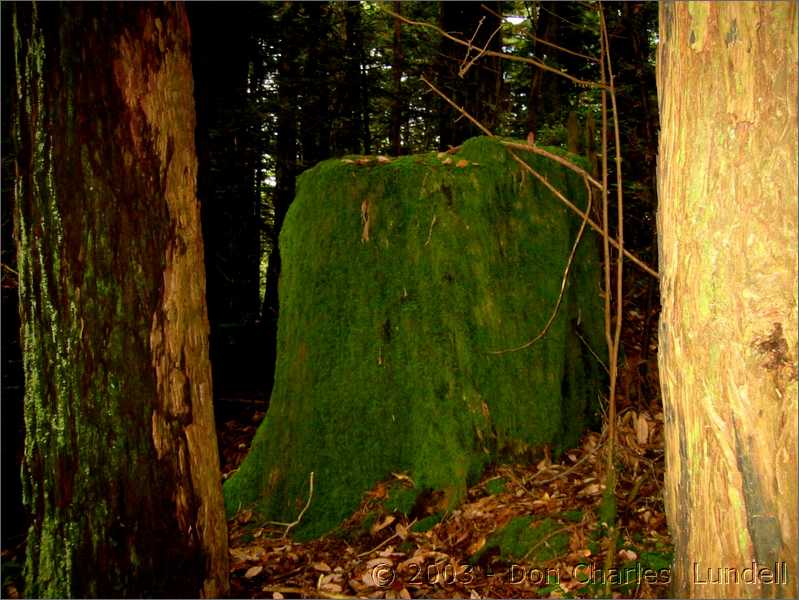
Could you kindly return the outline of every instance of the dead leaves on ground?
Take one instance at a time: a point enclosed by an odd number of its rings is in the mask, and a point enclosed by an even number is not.
[[[397,476],[366,494],[361,508],[346,525],[349,535],[330,536],[303,544],[281,538],[282,531],[257,528],[240,518],[230,521],[230,546],[232,595],[244,597],[407,598],[561,597],[568,594],[577,597],[594,596],[597,591],[584,585],[585,573],[604,567],[607,540],[595,514],[603,492],[605,458],[601,433],[588,433],[580,448],[567,452],[558,463],[545,457],[533,466],[500,466],[469,490],[466,501],[427,531],[419,531],[414,520],[399,514],[376,513],[393,484],[403,483],[407,475]],[[645,552],[663,551],[668,544],[660,490],[662,486],[662,415],[628,410],[620,415],[618,427],[619,445],[618,525],[623,541],[617,546],[614,565],[635,562]],[[534,522],[555,519],[553,534],[569,535],[565,552],[547,561],[531,559],[513,564],[487,545],[496,531],[517,517],[530,516]],[[666,587],[642,581],[621,593],[642,598],[663,596]],[[558,573],[558,586],[541,575]],[[369,514],[375,515],[370,525],[363,526]],[[552,540],[542,539],[542,549]]]

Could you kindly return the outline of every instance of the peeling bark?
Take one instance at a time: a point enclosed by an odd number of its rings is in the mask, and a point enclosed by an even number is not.
[[[661,121],[658,218],[662,306],[659,359],[666,418],[666,495],[668,516],[675,545],[675,593],[680,596],[715,597],[796,597],[797,592],[797,263],[797,4],[793,2],[701,3],[661,3],[658,81]],[[745,580],[752,563],[788,575],[788,581]]]
[[[188,22],[181,4],[14,4],[18,108],[15,126],[17,165],[15,228],[19,259],[22,336],[26,381],[26,441],[23,474],[25,501],[32,515],[25,563],[27,596],[217,596],[227,591],[227,545],[213,416],[199,210],[196,199],[196,166]]]

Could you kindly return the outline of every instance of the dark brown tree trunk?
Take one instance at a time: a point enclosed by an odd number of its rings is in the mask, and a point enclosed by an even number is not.
[[[344,133],[344,141],[343,148],[344,152],[359,154],[364,148],[364,123],[362,73],[361,59],[363,51],[363,44],[361,28],[361,7],[360,0],[345,3],[344,13],[345,17],[345,55],[347,78],[345,94],[347,101],[342,105],[349,117],[349,127]]]
[[[200,167],[198,194],[202,206],[208,273],[208,309],[212,324],[237,322],[256,316],[259,305],[259,246],[258,211],[259,201],[254,184],[256,164],[256,129],[261,125],[249,117],[252,92],[248,91],[250,66],[255,54],[254,34],[240,23],[259,17],[254,9],[257,5],[244,3],[231,5],[203,2],[187,4],[192,32],[193,55],[198,125],[196,137]]]
[[[195,183],[194,118],[188,23],[182,5],[109,3],[19,4],[14,5],[18,99],[15,128],[17,149],[15,225],[20,277],[20,308],[25,376],[26,445],[23,470],[24,496],[32,517],[27,543],[26,590],[27,596],[217,596],[227,592],[227,543],[212,406],[201,235]]]
[[[531,75],[527,111],[527,127],[529,132],[536,133],[541,120],[541,115],[546,111],[542,95],[542,86],[544,79],[547,75],[545,71],[535,66],[529,66]],[[558,20],[557,15],[554,11],[558,10],[557,2],[538,2],[538,12],[532,32],[534,37],[542,40],[551,42],[555,40],[558,28]],[[540,61],[546,53],[557,52],[534,39],[532,46],[535,55]]]
[[[303,79],[302,94],[303,100],[301,112],[302,127],[299,133],[301,144],[302,168],[310,168],[320,161],[330,156],[331,119],[329,113],[330,98],[329,87],[330,76],[329,72],[330,50],[327,43],[329,34],[330,6],[327,2],[308,2],[301,4],[306,24],[307,38],[304,43],[308,44],[307,55],[303,63]],[[292,51],[296,53],[299,47],[295,46]]]
[[[260,307],[260,238],[259,221],[260,199],[255,180],[259,159],[257,141],[261,123],[252,117],[253,89],[249,80],[249,71],[256,52],[254,33],[241,23],[255,22],[259,16],[256,3],[221,4],[206,2],[190,2],[187,6],[192,33],[192,61],[194,69],[197,119],[196,138],[199,164],[198,195],[202,212],[207,280],[207,298],[211,332],[210,348],[217,395],[254,387],[253,375],[261,370],[256,363],[257,353],[245,343],[248,328],[231,326],[256,321]]]
[[[678,597],[796,597],[797,593],[797,215],[797,3],[770,2],[668,3],[660,3],[660,44],[658,54],[658,84],[661,124],[658,172],[658,219],[662,308],[659,338],[659,363],[664,405],[666,453],[665,500],[675,550],[674,591]]]
[[[290,32],[295,31],[294,24],[297,18],[299,4],[286,4],[281,17],[281,29],[283,33],[277,76],[278,98],[276,165],[276,184],[274,194],[274,220],[271,236],[265,290],[262,308],[262,324],[266,349],[264,361],[266,392],[268,396],[272,388],[276,356],[277,324],[279,309],[278,286],[281,269],[281,261],[279,245],[279,236],[285,216],[294,197],[297,172],[298,112],[296,107],[298,67],[293,37]]]
[[[497,15],[501,12],[500,2],[488,2],[491,11],[485,10],[480,2],[450,2],[444,1],[440,3],[439,24],[442,29],[465,41],[472,40],[472,49],[442,38],[438,63],[438,79],[441,87],[449,97],[484,125],[492,130],[498,122],[501,111],[502,77],[502,63],[498,58],[483,56],[473,61],[484,47],[495,52],[501,48],[502,32],[497,30],[501,23]],[[442,100],[439,109],[439,145],[442,150],[460,144],[467,139],[480,133],[478,129]]]
[[[11,125],[14,106],[15,68],[13,51],[4,45],[0,71],[3,92],[0,96],[2,104],[0,108],[2,144],[2,173],[0,177],[0,221],[0,291],[2,306],[0,313],[1,346],[0,351],[2,382],[0,389],[0,435],[2,467],[2,513],[0,519],[2,523],[0,544],[4,548],[14,547],[23,540],[27,530],[27,513],[23,505],[19,465],[22,459],[24,444],[23,388],[24,382],[19,334],[18,286],[16,250],[13,238],[14,151]],[[0,35],[6,41],[13,41],[12,11],[4,8],[0,13],[2,24]]]

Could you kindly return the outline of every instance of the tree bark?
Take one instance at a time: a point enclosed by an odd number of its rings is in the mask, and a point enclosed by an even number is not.
[[[212,407],[201,233],[197,200],[189,29],[183,5],[107,3],[18,4],[14,8],[17,75],[15,228],[20,272],[20,309],[25,376],[26,443],[23,470],[24,499],[32,517],[27,546],[25,594],[32,597],[141,596],[217,596],[227,592],[227,544]]]
[[[675,546],[675,594],[682,597],[796,597],[797,593],[797,273],[797,3],[693,3],[671,2],[660,5],[660,44],[658,60],[658,86],[661,120],[658,221],[662,304],[659,359],[665,411],[667,512]],[[762,578],[746,584],[752,562],[776,572],[773,584]],[[776,579],[787,573],[787,583]]]
[[[331,130],[330,104],[331,56],[332,52],[329,43],[331,6],[324,2],[307,2],[302,5],[307,52],[302,65],[302,75],[303,99],[300,112],[301,124],[299,135],[301,146],[302,166],[297,168],[307,169],[330,156]],[[290,51],[298,53],[298,46],[294,45]]]
[[[349,121],[349,130],[344,132],[343,139],[343,150],[348,153],[355,154],[368,151],[364,143],[367,137],[364,132],[364,95],[362,71],[363,37],[362,33],[361,6],[360,0],[344,3],[345,31],[345,67],[347,78],[344,90],[344,95],[348,100],[342,105],[346,116],[345,121]]]

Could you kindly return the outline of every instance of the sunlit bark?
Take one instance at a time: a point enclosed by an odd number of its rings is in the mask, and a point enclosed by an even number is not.
[[[658,214],[662,307],[659,356],[666,422],[666,494],[668,517],[675,545],[675,594],[702,597],[796,597],[797,591],[797,90],[797,4],[793,2],[679,2],[660,5],[660,41],[658,71],[661,123]],[[768,572],[748,571],[754,563],[773,572],[770,583]]]

